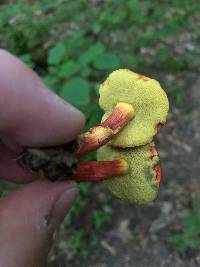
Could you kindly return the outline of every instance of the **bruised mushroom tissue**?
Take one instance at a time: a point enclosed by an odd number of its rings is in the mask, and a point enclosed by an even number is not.
[[[161,126],[165,124],[169,106],[167,95],[156,80],[138,74],[125,69],[121,69],[113,72],[100,87],[100,98],[99,103],[105,113],[102,119],[103,122],[112,112],[114,107],[120,102],[128,103],[132,105],[134,110],[134,117],[123,129],[118,135],[114,136],[110,142],[98,150],[97,155],[98,160],[104,160],[125,159],[129,165],[129,172],[125,175],[114,177],[105,181],[106,185],[112,194],[122,200],[130,203],[143,204],[151,202],[157,197],[161,175],[161,167],[158,153],[153,142],[153,138],[157,133]]]

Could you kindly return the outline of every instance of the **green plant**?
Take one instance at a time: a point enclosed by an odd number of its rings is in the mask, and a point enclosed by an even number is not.
[[[89,183],[80,183],[79,186],[80,189],[79,194],[76,199],[75,203],[68,213],[64,220],[64,222],[66,225],[70,225],[73,221],[73,217],[77,216],[83,212],[86,207],[87,203],[87,201],[83,199],[89,194],[91,188],[91,184]]]
[[[20,0],[11,4],[0,4],[0,38],[1,46],[22,57],[30,66],[35,68],[45,79],[52,89],[57,91],[62,86],[62,96],[78,104],[89,103],[88,93],[91,83],[90,79],[95,83],[96,79],[101,79],[107,74],[105,70],[109,67],[125,67],[150,76],[156,76],[158,72],[163,75],[170,74],[175,75],[184,70],[196,70],[198,62],[198,45],[199,33],[192,20],[200,9],[200,1],[177,0],[172,3],[156,1],[151,2],[147,1],[129,0],[124,3],[119,3],[113,0],[103,1],[100,5],[96,5],[94,1],[85,2],[84,0],[74,1],[65,0],[61,1],[46,0],[29,2]],[[169,93],[175,105],[182,107],[185,102],[185,90],[173,90],[174,84],[167,84],[166,88],[169,88]],[[82,78],[71,82],[74,86],[83,85],[86,92],[81,100],[76,100],[68,89],[71,84],[70,78]],[[177,39],[185,32],[190,32],[191,49],[184,48],[184,41],[177,46]],[[57,73],[60,79],[67,78],[70,83],[58,81]],[[188,88],[187,84],[183,84],[183,88]],[[180,52],[176,52],[180,45]]]
[[[195,249],[199,248],[200,244],[200,207],[199,203],[196,203],[191,210],[188,211],[187,214],[184,219],[184,227],[182,232],[180,233],[173,234],[170,238],[170,242],[176,246],[177,251],[181,253],[181,254],[185,254],[189,249]]]
[[[71,257],[75,255],[80,251],[82,243],[82,241],[84,234],[84,230],[82,229],[78,229],[80,230],[73,231],[73,235],[72,233],[68,238],[67,244],[69,252],[71,256]]]
[[[111,215],[107,212],[106,212],[103,210],[95,210],[97,211],[93,211],[92,215],[92,219],[94,226],[97,231],[100,231],[103,227],[111,222]]]

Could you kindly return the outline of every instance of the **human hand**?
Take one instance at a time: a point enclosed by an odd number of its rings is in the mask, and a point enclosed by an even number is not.
[[[41,267],[45,265],[47,255],[51,245],[52,236],[55,229],[61,222],[79,190],[75,182],[51,182],[39,179],[36,174],[22,168],[16,164],[15,160],[24,146],[51,146],[65,143],[74,139],[80,131],[84,123],[83,115],[77,110],[69,104],[65,102],[47,89],[36,74],[16,58],[4,50],[0,50],[0,178],[18,183],[29,183],[14,192],[0,203],[0,267]]]

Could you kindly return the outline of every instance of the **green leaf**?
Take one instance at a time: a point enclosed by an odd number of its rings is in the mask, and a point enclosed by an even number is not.
[[[89,50],[93,57],[94,57],[103,53],[105,49],[104,45],[100,43],[97,43],[95,44],[91,46],[90,46]]]
[[[72,221],[72,218],[73,214],[71,212],[67,212],[69,213],[65,216],[64,221],[65,226],[66,225],[70,225]]]
[[[69,77],[78,72],[80,68],[78,64],[77,64],[73,61],[69,61],[61,65],[60,71],[59,72],[59,76],[62,78]]]
[[[51,49],[50,50],[48,56],[48,64],[58,65],[61,61],[64,56],[66,51],[65,47],[63,43],[60,43],[58,44],[54,47]]]
[[[91,187],[91,184],[89,183],[87,183],[83,182],[85,183],[80,183],[79,186],[81,196],[86,196],[89,191]]]
[[[35,66],[34,62],[32,60],[30,55],[28,54],[22,54],[21,56],[20,54],[20,59],[25,63],[31,68],[34,68]]]
[[[162,48],[158,50],[157,51],[155,56],[155,60],[156,59],[160,62],[164,62],[169,59],[171,59],[172,55],[172,53],[170,49],[168,48]]]
[[[56,85],[57,81],[56,77],[47,75],[47,77],[46,75],[43,79],[43,82],[47,85],[50,90],[56,92],[57,90]]]
[[[92,28],[94,33],[97,34],[101,31],[102,27],[100,23],[96,22],[95,21]]]
[[[183,237],[181,234],[174,234],[174,235],[170,237],[170,241],[176,243],[182,243],[184,238]]]
[[[98,69],[113,69],[118,68],[120,67],[120,63],[118,57],[111,53],[105,53],[100,55],[99,55],[95,58],[94,62],[94,66]]]
[[[82,54],[79,58],[79,61],[78,61],[81,66],[83,66],[87,65],[93,61],[96,57],[101,55],[104,51],[104,47],[101,43],[97,43],[97,44],[90,46],[88,50],[87,50],[83,53]]]
[[[109,223],[110,223],[111,219],[111,218],[110,214],[106,213],[105,211],[99,210],[95,210],[92,214],[92,220],[95,226],[96,230],[100,230],[103,226]]]
[[[188,238],[187,240],[187,243],[188,247],[195,249],[197,249],[199,244],[198,238],[196,237],[192,238]]]
[[[91,73],[92,72],[91,68],[87,67],[83,68],[82,69],[80,75],[83,77],[88,77]]]
[[[61,89],[60,94],[61,97],[73,104],[78,106],[81,105],[86,105],[89,103],[90,93],[90,84],[85,80],[81,78],[77,77],[74,78],[65,83]]]

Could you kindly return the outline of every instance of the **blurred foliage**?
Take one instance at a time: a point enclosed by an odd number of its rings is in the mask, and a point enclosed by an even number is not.
[[[52,89],[60,93],[65,99],[69,99],[75,104],[82,106],[95,101],[92,96],[89,100],[89,94],[96,93],[95,89],[105,76],[114,69],[121,67],[129,68],[147,75],[160,79],[171,97],[172,103],[178,106],[184,105],[184,84],[178,85],[174,80],[167,82],[164,75],[175,75],[181,71],[190,69],[195,71],[199,53],[199,45],[200,33],[196,24],[199,20],[195,17],[200,11],[200,2],[193,0],[162,1],[157,0],[149,1],[129,0],[125,1],[103,0],[80,0],[76,1],[70,0],[56,0],[30,1],[20,0],[18,1],[6,1],[13,4],[0,4],[0,40],[1,46],[18,55],[41,75]],[[84,90],[79,89],[83,86]]]
[[[192,0],[182,0],[166,1],[154,0],[150,1],[128,0],[124,1],[106,0],[33,0],[29,1],[23,0],[0,1],[0,43],[2,47],[17,55],[41,76],[50,89],[82,110],[86,117],[86,125],[84,131],[100,121],[102,113],[97,103],[98,99],[98,86],[112,70],[119,68],[129,68],[136,72],[159,79],[164,86],[170,98],[171,107],[182,107],[186,105],[186,89],[193,79],[193,75],[182,78],[186,71],[191,73],[196,72],[200,48],[199,42],[200,38],[199,23],[197,16],[200,11],[200,1]],[[91,191],[91,185],[85,183],[80,185],[80,193],[75,204],[65,219],[66,228],[72,225],[66,239],[72,258],[77,254],[87,257],[87,248],[98,243],[98,232],[111,221],[111,215],[105,208],[109,200],[106,197],[103,201]],[[182,244],[186,235],[174,236],[174,242]],[[89,223],[91,233],[88,238],[89,231],[83,231],[83,224]],[[89,219],[85,214],[86,209],[90,210]],[[96,155],[92,154],[88,159],[94,159]],[[187,216],[192,220],[193,212]],[[76,222],[83,217],[81,223]]]
[[[184,226],[182,232],[173,234],[170,238],[170,242],[176,246],[177,251],[184,255],[190,250],[195,250],[199,249],[200,245],[200,199],[193,201],[193,205],[191,209],[187,211],[187,213],[185,217],[184,218]]]

